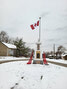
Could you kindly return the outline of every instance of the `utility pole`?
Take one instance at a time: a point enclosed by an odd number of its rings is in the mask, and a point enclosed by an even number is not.
[[[54,57],[55,59],[55,44],[53,44],[53,49]]]

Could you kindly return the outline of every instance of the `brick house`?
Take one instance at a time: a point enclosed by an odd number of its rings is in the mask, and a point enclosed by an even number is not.
[[[4,42],[0,42],[0,56],[14,56],[15,55],[16,47],[15,45],[6,43]]]

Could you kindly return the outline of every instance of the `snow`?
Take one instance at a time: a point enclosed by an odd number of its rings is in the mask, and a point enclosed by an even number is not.
[[[24,59],[28,59],[30,58],[23,57],[19,57],[7,56],[0,56],[0,61],[4,61],[13,60]]]
[[[62,54],[62,57],[66,56],[67,54]]]
[[[67,60],[59,59],[51,59],[47,58],[47,61],[49,61],[61,63],[67,64]]]
[[[9,43],[2,42],[3,44],[9,48],[17,49],[16,48],[16,46],[12,44],[7,44]]]
[[[11,89],[13,87],[14,87],[13,89],[67,89],[67,68],[65,67],[63,67],[48,63],[50,64],[48,65],[33,64],[27,65],[27,63],[26,65],[27,61],[21,61],[23,62],[19,61],[21,62],[12,62],[8,63],[0,64],[0,89]]]
[[[29,59],[30,58],[23,57],[19,57],[7,56],[0,56],[0,61],[4,61],[13,60],[23,59],[21,60],[25,59]],[[47,61],[57,62],[67,64],[67,60],[59,59],[51,59],[47,58],[46,57]],[[44,59],[39,59],[42,60]],[[35,60],[35,59],[34,58],[34,60]]]

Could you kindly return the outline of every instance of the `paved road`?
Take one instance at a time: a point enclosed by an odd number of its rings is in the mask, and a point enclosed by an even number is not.
[[[20,59],[16,60],[12,60],[0,61],[0,64],[9,62],[20,61],[28,61],[30,59]],[[66,67],[67,67],[67,64],[60,63],[51,61],[46,61],[49,63],[50,63],[61,66]]]
[[[50,61],[46,61],[49,63],[55,64],[60,66],[67,67],[67,64],[56,62]]]
[[[9,62],[20,61],[28,61],[30,59],[20,59],[16,60],[10,60],[0,61],[0,64]]]

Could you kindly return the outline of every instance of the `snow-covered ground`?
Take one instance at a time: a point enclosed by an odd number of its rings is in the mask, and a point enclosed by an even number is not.
[[[6,56],[0,56],[0,61],[4,61],[13,60],[24,59],[28,59],[30,58],[22,57],[18,57]],[[45,58],[49,61],[50,61],[62,63],[67,64],[67,60],[59,59],[53,59]]]
[[[48,61],[51,61],[61,63],[67,64],[67,60],[59,59],[51,59],[47,58]]]
[[[2,61],[13,60],[24,59],[28,59],[30,58],[23,57],[19,57],[7,56],[0,56],[0,61]]]
[[[47,65],[33,64],[27,65],[27,63],[26,65],[27,61],[21,61],[23,62],[19,61],[21,62],[12,62],[8,63],[0,64],[0,89],[67,89],[67,68],[65,67],[63,67],[51,64]]]

